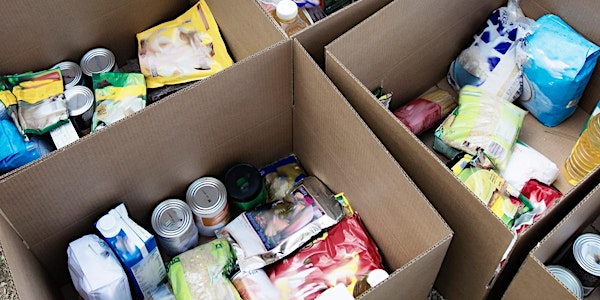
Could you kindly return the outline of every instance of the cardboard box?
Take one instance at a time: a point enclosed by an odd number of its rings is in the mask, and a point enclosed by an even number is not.
[[[597,222],[600,214],[600,186],[598,186],[588,195],[530,252],[504,294],[503,299],[577,299],[558,279],[551,274],[545,266],[558,263],[563,253],[569,250],[572,243],[581,233],[588,232],[598,233],[597,229],[592,226],[592,222]],[[584,299],[600,299],[600,289],[596,289],[592,294]]]
[[[415,98],[437,83],[449,90],[445,77],[451,62],[472,41],[472,37],[483,24],[494,9],[506,5],[505,1],[487,1],[465,0],[446,5],[435,1],[413,1],[395,0],[326,47],[326,69],[328,75],[420,188],[456,233],[436,283],[436,288],[448,299],[480,299],[487,296],[499,297],[530,250],[564,216],[600,181],[600,172],[596,172],[575,187],[569,185],[562,174],[554,185],[565,194],[561,201],[513,243],[514,235],[475,195],[452,174],[444,164],[446,160],[432,150],[433,129],[417,137],[375,100],[370,91],[383,84],[384,89],[395,94],[390,108],[394,109]],[[600,97],[600,73],[597,68],[575,114],[561,125],[553,128],[544,127],[529,114],[521,130],[520,139],[548,157],[562,169],[564,162],[571,150],[585,121]],[[535,19],[550,11],[560,16],[591,41],[600,44],[600,31],[597,26],[596,12],[600,10],[600,2],[579,0],[566,3],[542,0],[522,0],[521,6],[527,16]],[[496,277],[496,270],[506,250],[511,251],[507,264]]]
[[[320,66],[324,67],[324,47],[345,32],[392,1],[393,0],[355,0],[355,2],[329,15],[328,16],[303,30],[293,35],[292,38],[296,38],[303,45],[313,58]],[[271,19],[278,30],[285,34],[281,28],[272,17]]]
[[[59,150],[3,178],[0,184],[1,201],[0,238],[6,259],[21,299],[48,299],[60,297],[61,289],[68,291],[70,280],[67,270],[66,251],[68,242],[93,231],[93,222],[117,204],[124,201],[133,219],[149,229],[152,209],[164,199],[183,197],[189,184],[201,176],[220,176],[234,162],[247,162],[257,166],[263,166],[294,152],[309,173],[318,177],[333,191],[345,193],[380,249],[391,277],[366,294],[365,299],[381,299],[399,296],[406,299],[425,298],[431,288],[452,238],[452,231],[388,152],[297,41],[286,40],[182,91],[173,94],[140,112]]]

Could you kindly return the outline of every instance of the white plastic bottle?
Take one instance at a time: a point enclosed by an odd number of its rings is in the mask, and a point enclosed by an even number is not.
[[[290,0],[282,0],[277,4],[274,16],[275,18],[282,27],[288,36],[290,36],[299,31],[309,26],[310,23],[299,15],[299,10],[297,5],[294,1]]]

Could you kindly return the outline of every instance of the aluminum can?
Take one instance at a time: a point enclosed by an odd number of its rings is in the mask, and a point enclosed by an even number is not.
[[[556,277],[579,299],[583,299],[583,287],[581,283],[575,274],[568,269],[562,266],[556,265],[550,265],[546,268]]]
[[[586,233],[579,236],[573,243],[571,251],[567,251],[560,264],[571,270],[578,278],[583,286],[584,296],[585,297],[589,296],[600,283],[600,235],[592,233]]]
[[[270,280],[266,273],[263,269],[258,269],[245,272],[241,271],[236,272],[232,277],[232,283],[238,291],[242,299],[247,300],[279,299],[281,298],[280,292]]]
[[[114,54],[109,50],[105,48],[97,48],[90,50],[81,58],[80,65],[83,74],[90,76],[95,73],[101,73],[113,71],[117,70],[116,60]]]
[[[151,223],[165,254],[171,258],[197,246],[199,239],[197,227],[194,224],[192,211],[186,202],[178,199],[168,199],[156,206],[152,214]]]
[[[67,89],[64,93],[66,100],[70,118],[75,128],[81,136],[88,134],[90,132],[95,103],[93,92],[88,88],[84,86],[74,86],[74,87]]]
[[[230,214],[227,199],[227,194],[226,189],[223,183],[214,177],[202,177],[193,182],[188,188],[186,194],[186,201],[189,205],[194,215],[194,219],[199,232],[202,236],[215,236],[215,231],[220,229],[228,223],[230,219]]]
[[[84,85],[84,80],[82,75],[83,75],[81,68],[77,63],[70,61],[63,61],[53,66],[51,69],[60,68],[61,72],[65,89],[68,89],[80,85]]]

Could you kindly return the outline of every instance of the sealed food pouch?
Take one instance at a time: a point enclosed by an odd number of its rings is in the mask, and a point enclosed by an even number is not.
[[[354,215],[345,218],[325,233],[302,248],[294,254],[272,265],[267,271],[271,280],[284,296],[280,299],[314,299],[325,290],[342,282],[351,295],[355,290],[355,286],[359,280],[374,270],[383,270],[382,260],[378,248],[365,229],[359,216],[356,212]]]
[[[268,194],[268,202],[283,199],[294,186],[302,179],[307,176],[305,172],[298,161],[297,157],[292,154],[273,163],[261,169],[260,174],[264,179],[264,184]]]
[[[339,222],[344,213],[340,204],[329,189],[319,180],[315,177],[309,176],[300,181],[288,194],[284,199],[261,205],[249,211],[244,212],[223,228],[217,232],[217,236],[226,238],[231,242],[237,258],[240,271],[248,271],[264,267],[281,259],[295,251],[323,230],[332,226]]]
[[[146,86],[144,76],[138,73],[125,73],[108,72],[92,74],[96,105],[92,120],[92,125],[91,130],[95,131],[100,129],[126,117],[140,110],[146,106]]]
[[[524,74],[523,91],[520,101],[525,108],[544,125],[550,127],[558,125],[574,113],[593,72],[600,53],[600,47],[587,40],[577,32],[559,17],[555,15],[548,14],[543,16],[536,21],[537,27],[534,33],[526,38],[526,42],[519,52],[519,58],[521,62]]]
[[[41,157],[38,147],[34,141],[25,141],[11,120],[0,120],[0,146],[0,174],[9,172]]]
[[[524,37],[529,34],[534,26],[534,21],[525,17],[519,6],[519,0],[509,0],[507,6],[498,8],[491,14],[482,30],[475,35],[472,44],[461,52],[456,60],[452,62],[447,75],[448,82],[457,91],[467,85],[473,85],[485,90],[489,93],[505,100],[512,101],[516,100],[521,93],[522,73],[517,60],[517,50],[519,45],[523,43]]]
[[[239,294],[235,287],[229,280],[227,276],[230,274],[235,263],[235,257],[227,240],[223,239],[216,239],[212,241],[189,250],[173,258],[168,265],[167,277],[177,300],[230,300],[241,299]]]
[[[520,191],[526,183],[531,179],[537,180],[547,185],[550,185],[557,179],[559,172],[558,166],[544,155],[527,145],[521,141],[517,140],[513,147],[511,155],[505,168],[500,173],[507,181],[509,183]]]
[[[12,86],[12,93],[15,97],[16,101],[16,117],[20,128],[24,134],[32,134],[41,135],[63,124],[68,122],[68,112],[66,100],[64,93],[64,87],[60,68],[32,73],[26,73],[7,77],[10,86]]]
[[[148,88],[156,88],[165,85],[176,84],[198,80],[212,75],[232,65],[233,61],[229,55],[224,42],[220,34],[218,26],[209,8],[204,0],[200,0],[199,2],[182,15],[174,20],[166,22],[137,34],[138,46],[138,54],[141,70],[146,78]]]
[[[471,86],[467,86],[462,88],[459,94],[459,105],[449,117],[445,126],[440,127],[440,138],[445,144],[475,156],[478,149],[482,149],[499,170],[503,170],[509,160],[513,146],[517,140],[526,112],[510,102],[498,98],[478,88]]]
[[[431,128],[441,121],[444,118],[450,114],[457,105],[452,96],[447,92],[438,88],[434,88],[433,90],[408,103],[393,111],[393,113],[410,131],[416,135],[418,135]]]

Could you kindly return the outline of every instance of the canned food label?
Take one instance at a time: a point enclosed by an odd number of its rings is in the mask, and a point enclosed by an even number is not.
[[[228,204],[226,204],[222,210],[218,213],[215,215],[211,217],[201,217],[200,220],[204,226],[209,227],[217,225],[222,223],[226,223],[229,219],[229,211]]]

